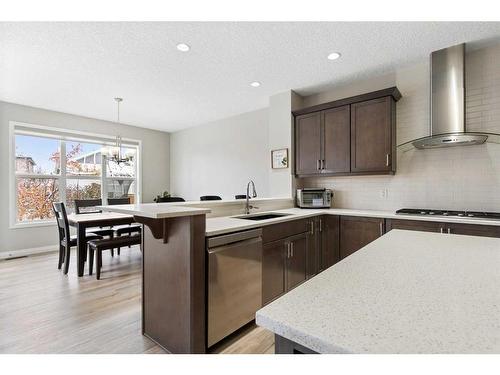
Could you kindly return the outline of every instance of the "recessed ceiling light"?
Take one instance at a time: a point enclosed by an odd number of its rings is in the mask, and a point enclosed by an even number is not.
[[[179,51],[183,52],[186,52],[190,50],[190,46],[184,43],[180,43],[179,44],[178,43],[176,47]]]
[[[256,81],[253,82],[252,83],[251,81],[250,86],[255,87],[255,88],[260,86],[261,84],[260,82]]]
[[[331,53],[326,57],[330,60],[335,60],[341,57],[341,54],[337,52],[333,52]]]

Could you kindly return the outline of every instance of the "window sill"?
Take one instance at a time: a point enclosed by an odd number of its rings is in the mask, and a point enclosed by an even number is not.
[[[40,227],[48,227],[55,226],[57,222],[53,221],[42,221],[38,222],[34,222],[20,223],[11,224],[9,228],[10,229],[22,229]]]

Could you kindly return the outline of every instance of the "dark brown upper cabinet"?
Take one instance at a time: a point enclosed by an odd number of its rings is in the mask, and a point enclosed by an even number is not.
[[[342,173],[348,173],[350,170],[350,106],[346,105],[328,110],[322,111],[322,150],[321,173],[325,174]]]
[[[323,175],[394,174],[396,170],[396,102],[402,96],[396,87],[382,90],[294,111],[295,121],[295,174],[300,177]]]
[[[377,99],[356,103],[351,105],[351,172],[394,172],[395,170],[395,140],[395,102],[390,96]]]
[[[320,169],[321,149],[321,113],[306,114],[308,115],[298,116],[296,119],[295,131],[296,135],[296,173],[302,175],[310,175],[319,173]]]

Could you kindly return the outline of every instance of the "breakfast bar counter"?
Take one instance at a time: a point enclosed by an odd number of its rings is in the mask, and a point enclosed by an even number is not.
[[[164,204],[136,204],[134,205],[123,205],[101,206],[102,210],[132,215],[135,221],[143,225],[141,250],[143,254],[142,291],[142,333],[172,353],[204,353],[206,349],[205,292],[206,279],[205,272],[205,231],[206,215],[211,210],[204,208],[180,207]]]
[[[258,311],[255,318],[257,324],[275,333],[277,353],[311,352],[322,353],[500,353],[500,347],[500,252],[500,239],[459,235],[393,230]]]

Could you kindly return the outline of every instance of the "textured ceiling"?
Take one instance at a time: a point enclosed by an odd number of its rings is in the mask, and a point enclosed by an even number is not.
[[[370,75],[381,74],[411,63],[425,61],[431,51],[462,42],[496,38],[500,36],[500,23],[392,23],[388,22],[358,23],[331,22],[327,23],[177,23],[168,22],[147,23],[0,23],[0,100],[113,121],[116,114],[114,96],[123,97],[121,122],[142,127],[173,131],[267,106],[269,96],[290,89],[308,95]],[[190,44],[191,52],[178,52],[175,45],[180,42]],[[329,61],[325,57],[332,51],[342,52],[341,60]],[[253,81],[261,81],[261,87],[253,88],[248,85]]]

